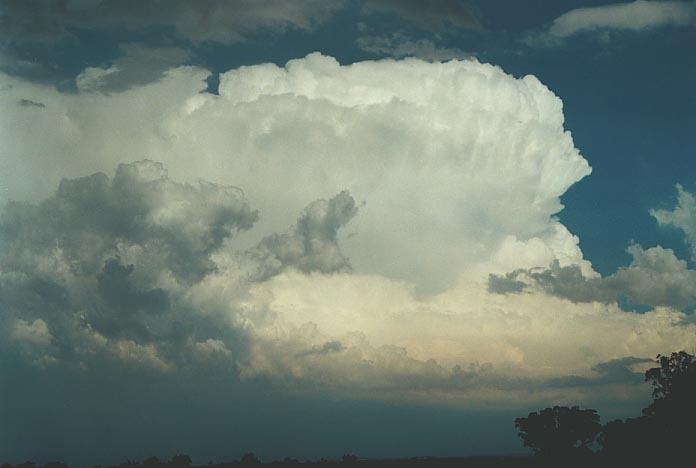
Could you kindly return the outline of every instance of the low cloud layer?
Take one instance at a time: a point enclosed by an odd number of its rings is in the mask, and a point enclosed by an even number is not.
[[[606,277],[586,277],[577,265],[562,267],[556,262],[549,268],[526,269],[516,270],[505,275],[491,275],[489,279],[489,289],[495,293],[506,294],[528,292],[535,289],[576,302],[591,302],[595,301],[607,303],[617,302],[624,296],[630,303],[652,307],[659,306],[666,306],[683,309],[696,305],[696,270],[689,269],[686,262],[677,258],[672,250],[657,246],[646,250],[637,245],[632,245],[627,249],[633,258],[631,264]]]

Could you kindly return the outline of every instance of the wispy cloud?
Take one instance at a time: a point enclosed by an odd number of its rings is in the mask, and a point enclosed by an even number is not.
[[[183,63],[190,57],[190,53],[184,49],[173,47],[149,47],[138,44],[122,44],[121,48],[123,56],[111,62],[105,67],[89,67],[82,71],[76,78],[77,90],[85,92],[114,92],[123,91],[134,86],[143,85],[157,80],[163,77],[166,71]]]
[[[479,27],[478,21],[470,8],[458,0],[433,0],[429,1],[413,0],[367,0],[362,10],[366,13],[383,12],[395,14],[407,21],[423,29],[432,30],[438,30],[450,26],[473,28]]]
[[[364,35],[356,40],[356,45],[361,49],[367,52],[398,58],[405,57],[416,57],[424,60],[433,61],[444,61],[452,59],[468,59],[474,56],[472,53],[467,52],[455,47],[442,47],[437,45],[429,39],[414,39],[401,32],[397,32],[392,34],[378,35]]]
[[[599,39],[606,39],[608,34],[614,31],[632,31],[636,32],[645,31],[667,26],[687,26],[696,24],[696,3],[689,1],[667,1],[637,0],[630,3],[619,3],[590,7],[574,9],[567,12],[554,19],[547,29],[540,34],[534,34],[527,37],[526,42],[535,45],[558,45],[565,39],[580,34],[598,34]]]

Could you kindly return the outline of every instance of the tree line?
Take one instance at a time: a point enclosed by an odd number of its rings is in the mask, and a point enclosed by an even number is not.
[[[190,468],[192,464],[192,460],[190,456],[185,454],[179,454],[174,456],[169,461],[161,460],[157,457],[153,456],[146,458],[141,461],[133,460],[127,460],[117,464],[109,465],[105,468]],[[331,460],[322,458],[314,462],[303,462],[297,459],[287,457],[281,460],[274,461],[271,464],[291,465],[312,463],[319,464],[333,464],[337,463],[348,464],[352,464],[358,462],[358,456],[348,453],[342,456],[340,460]],[[241,456],[238,460],[222,463],[218,463],[211,461],[202,466],[214,468],[225,467],[239,465],[247,467],[262,464],[261,460],[252,452],[248,452]],[[38,465],[30,461],[13,465],[5,463],[0,465],[0,468],[70,468],[64,462],[50,462],[42,465]],[[94,465],[93,468],[102,468],[102,465]]]
[[[556,406],[533,412],[527,416],[515,419],[515,426],[524,446],[530,448],[540,459],[553,460],[608,462],[612,467],[629,463],[638,466],[649,463],[658,466],[696,466],[693,455],[696,438],[696,357],[682,350],[668,356],[658,355],[656,359],[657,366],[645,371],[645,380],[652,384],[652,403],[642,410],[642,414],[636,417],[612,421],[604,425],[600,424],[600,416],[595,409],[582,409],[577,406],[569,407]]]

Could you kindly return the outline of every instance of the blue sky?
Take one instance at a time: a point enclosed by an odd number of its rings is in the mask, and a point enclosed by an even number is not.
[[[696,346],[692,311],[696,303],[696,167],[692,161],[696,144],[696,4],[691,1],[441,1],[425,3],[408,0],[241,2],[0,2],[0,203],[0,333],[0,409],[13,423],[0,429],[0,458],[13,462],[59,458],[81,465],[188,450],[198,463],[254,451],[266,457],[331,457],[350,451],[370,457],[519,452],[511,420],[535,408],[561,403],[597,407],[605,420],[637,413],[650,394],[640,375],[655,355]]]

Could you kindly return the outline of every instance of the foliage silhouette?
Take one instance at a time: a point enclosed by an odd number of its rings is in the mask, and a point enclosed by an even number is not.
[[[576,406],[568,407],[555,406],[531,413],[525,418],[516,418],[515,425],[524,446],[532,449],[537,455],[558,457],[563,456],[571,456],[590,452],[590,446],[602,429],[599,416],[595,409],[581,409]]]
[[[68,466],[64,463],[56,461],[52,461],[54,462],[49,462],[41,466],[41,468],[68,468]]]
[[[187,467],[191,465],[192,461],[191,457],[185,454],[178,454],[171,458],[170,464],[175,466],[178,467]]]
[[[677,410],[682,416],[686,410],[690,417],[694,415],[694,397],[696,390],[696,357],[684,351],[672,353],[669,357],[658,355],[657,360],[659,366],[648,370],[645,374],[646,381],[650,381],[653,386],[654,403],[644,410],[645,416],[656,416],[662,413]]]
[[[16,465],[16,468],[36,468],[36,464],[35,463],[30,461],[26,461],[26,462]]]
[[[645,463],[649,462],[679,466],[692,457],[694,438],[694,424],[696,420],[696,357],[684,351],[679,351],[667,356],[658,355],[656,359],[658,366],[645,371],[645,379],[653,385],[653,402],[643,410],[642,416],[624,421],[612,421],[605,426],[600,442],[603,448],[603,453],[610,458]]]
[[[251,464],[259,464],[261,463],[257,456],[254,453],[250,452],[249,453],[245,453],[241,458],[241,463],[244,464],[250,465]]]

